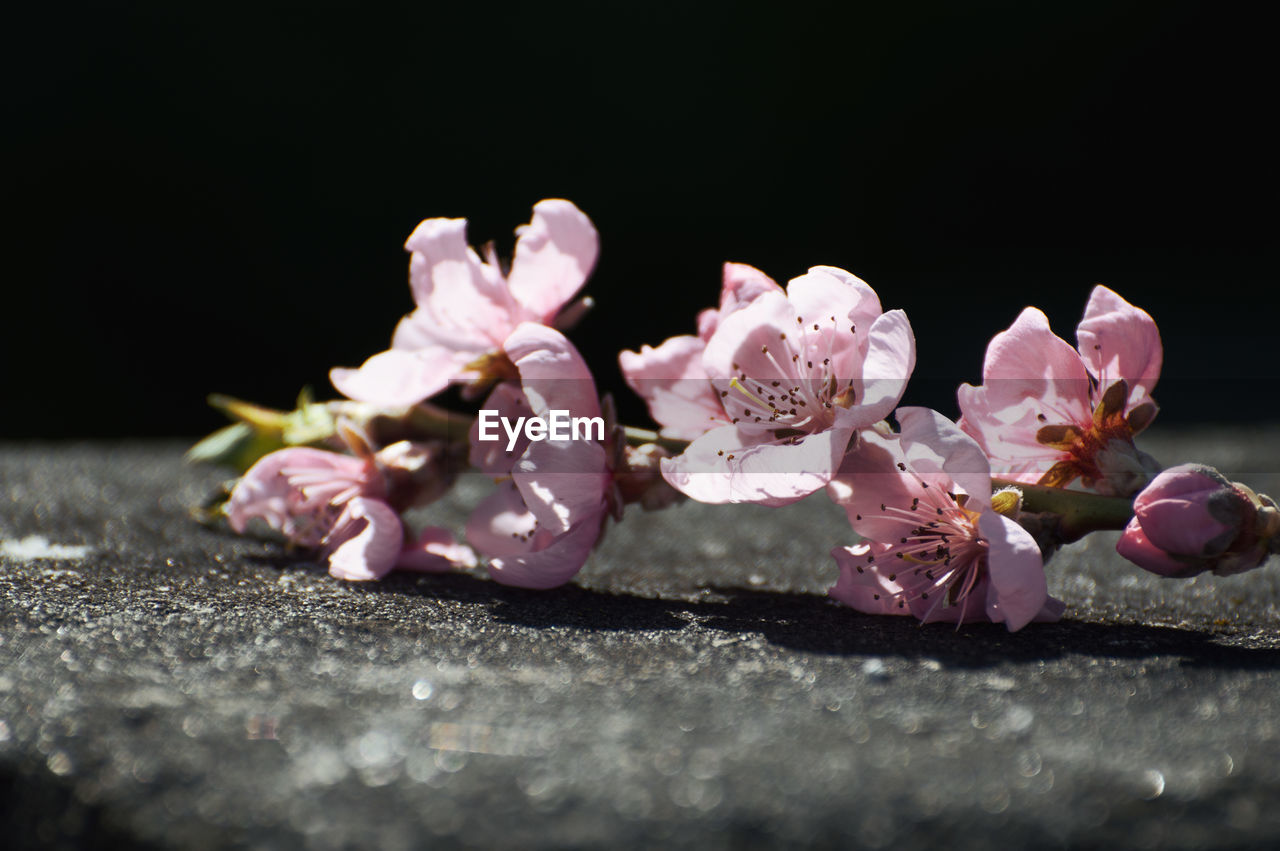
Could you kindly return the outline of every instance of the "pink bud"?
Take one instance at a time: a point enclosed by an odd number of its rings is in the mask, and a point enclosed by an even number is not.
[[[1117,550],[1122,556],[1146,570],[1164,577],[1180,578],[1194,575],[1205,570],[1205,565],[1199,560],[1193,559],[1183,562],[1151,543],[1144,533],[1139,519],[1135,517],[1129,523],[1117,544]]]
[[[1145,569],[1163,576],[1178,577],[1189,576],[1208,570],[1221,574],[1240,572],[1260,565],[1269,552],[1272,537],[1263,530],[1263,514],[1273,513],[1271,500],[1227,479],[1214,469],[1203,465],[1185,464],[1163,471],[1135,498],[1134,515],[1117,546],[1117,552]]]

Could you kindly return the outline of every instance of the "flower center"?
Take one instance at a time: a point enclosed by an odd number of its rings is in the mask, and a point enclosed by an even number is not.
[[[766,378],[749,377],[737,362],[732,365],[737,373],[719,393],[722,405],[733,424],[770,432],[780,441],[795,443],[806,435],[826,430],[835,422],[836,408],[848,408],[856,402],[855,379],[838,377],[835,373],[836,336],[841,332],[836,316],[831,316],[822,322],[807,322],[797,315],[797,330],[791,333],[779,332],[777,342],[762,344],[759,352],[773,376]],[[851,325],[848,334],[856,334],[856,328]]]
[[[920,497],[913,497],[910,506],[882,505],[878,519],[909,520],[918,523],[904,536],[880,554],[879,559],[892,559],[898,563],[879,567],[878,571],[903,589],[895,598],[900,609],[915,601],[933,601],[921,620],[926,622],[937,608],[963,605],[986,573],[989,544],[978,532],[979,512],[966,507],[968,495],[951,493],[918,479]],[[865,556],[867,565],[875,564],[878,556],[870,552]],[[865,565],[856,567],[859,573],[865,572]]]
[[[1070,457],[1054,464],[1036,483],[1052,487],[1065,487],[1077,478],[1082,478],[1087,486],[1107,477],[1098,464],[1098,454],[1116,441],[1132,447],[1134,435],[1144,429],[1155,415],[1155,404],[1149,401],[1137,406],[1126,415],[1124,409],[1129,393],[1128,383],[1122,379],[1110,385],[1094,408],[1092,422],[1086,425],[1070,424],[1045,425],[1038,430],[1036,437],[1038,443],[1068,453]],[[1042,412],[1039,417],[1042,421],[1048,419]]]

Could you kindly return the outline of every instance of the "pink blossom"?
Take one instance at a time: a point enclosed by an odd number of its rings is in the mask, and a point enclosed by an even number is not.
[[[1271,499],[1237,483],[1231,482],[1215,469],[1201,465],[1185,464],[1162,471],[1134,500],[1134,514],[1117,545],[1117,552],[1145,569],[1166,577],[1185,577],[1209,570],[1222,576],[1257,568],[1280,544],[1280,513]]]
[[[368,454],[363,458],[313,448],[292,447],[271,453],[257,462],[235,486],[226,510],[232,529],[242,533],[251,519],[258,518],[299,546],[322,549],[333,575],[341,579],[360,581],[380,578],[395,567],[436,572],[458,566],[475,566],[475,556],[443,529],[428,528],[417,538],[408,537],[394,505],[401,506],[416,492],[417,479],[433,449],[420,445],[394,444],[376,454]],[[403,486],[413,483],[415,492]]]
[[[855,531],[864,538],[863,544],[833,549],[841,574],[829,595],[860,611],[873,614],[911,614],[925,622],[998,622],[1014,632],[1033,620],[1057,621],[1065,606],[1048,595],[1040,549],[1031,535],[1007,514],[1016,514],[1017,496],[997,494],[999,511],[993,507],[989,466],[981,448],[943,415],[925,408],[901,408],[895,413],[902,430],[888,437],[868,431],[846,460],[829,490],[846,510]]]
[[[784,292],[773,280],[755,268],[744,264],[726,263],[723,268],[723,283],[719,308],[709,308],[698,315],[698,334],[672,337],[656,347],[644,345],[639,352],[624,351],[619,354],[620,367],[629,386],[646,401],[651,415],[660,426],[663,436],[692,441],[711,429],[731,422],[719,394],[712,385],[702,362],[707,342],[724,319],[766,292]]]
[[[476,549],[489,558],[489,572],[498,582],[529,588],[550,588],[566,583],[581,568],[600,535],[609,509],[610,472],[604,447],[598,440],[531,440],[522,436],[511,452],[505,450],[506,441],[479,441],[479,423],[472,431],[472,464],[499,479],[499,487],[474,510],[466,526],[467,538]],[[505,382],[496,387],[483,406],[514,423],[518,417],[547,417],[551,410],[569,411],[575,417],[599,417],[601,410],[593,379],[580,354],[562,334],[541,324],[523,323],[504,341],[503,350],[519,373],[519,384]]]
[[[588,218],[570,202],[563,200],[544,200],[535,205],[532,222],[517,229],[518,239],[509,274],[504,274],[490,243],[484,259],[466,244],[466,219],[434,218],[421,222],[405,243],[411,255],[410,284],[417,308],[398,324],[390,350],[372,356],[358,369],[335,368],[330,372],[333,385],[349,398],[386,407],[412,406],[444,389],[451,381],[488,378],[489,357],[500,350],[506,337],[523,321],[552,325],[564,307],[580,289],[593,268],[598,252],[598,234]]]
[[[831,479],[855,434],[889,415],[900,398],[915,364],[915,341],[905,314],[899,310],[883,313],[876,293],[857,277],[834,267],[816,267],[789,283],[786,292],[765,288],[747,303],[705,324],[711,329],[700,362],[727,420],[696,438],[682,455],[661,464],[667,482],[693,499],[711,503],[750,502],[772,505],[792,503],[823,487]]]
[[[1133,446],[1133,437],[1152,421],[1158,409],[1150,395],[1160,374],[1162,348],[1157,327],[1149,315],[1104,286],[1096,286],[1077,330],[1078,348],[1074,349],[1051,331],[1044,313],[1027,307],[1008,330],[996,335],[987,348],[981,386],[962,385],[958,391],[962,427],[984,448],[998,477],[1064,488],[1079,477],[1085,486],[1106,494],[1127,495],[1140,489],[1158,470],[1158,464]]]

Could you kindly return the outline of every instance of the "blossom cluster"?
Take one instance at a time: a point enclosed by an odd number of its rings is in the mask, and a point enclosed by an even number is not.
[[[1125,527],[1117,550],[1140,567],[1165,576],[1236,572],[1257,566],[1280,547],[1280,515],[1273,501],[1200,465],[1164,469],[1134,443],[1159,410],[1153,397],[1164,350],[1153,318],[1103,285],[1093,288],[1072,345],[1054,334],[1044,313],[1030,306],[986,348],[981,384],[958,388],[959,421],[927,408],[898,406],[916,363],[916,338],[904,311],[885,308],[869,283],[838,267],[816,266],[782,286],[762,271],[740,263],[725,263],[718,303],[695,316],[693,332],[620,353],[618,362],[627,385],[645,401],[658,431],[626,428],[597,389],[590,367],[565,334],[591,303],[578,296],[597,262],[598,234],[588,217],[566,200],[543,200],[518,234],[509,267],[489,244],[482,253],[468,246],[465,219],[425,219],[406,241],[414,310],[398,322],[389,347],[355,368],[334,368],[330,380],[347,399],[275,416],[236,402],[240,433],[215,435],[197,447],[199,457],[237,458],[247,468],[222,509],[235,531],[261,521],[295,545],[317,551],[341,580],[372,580],[395,570],[443,571],[484,565],[497,582],[541,590],[566,583],[583,567],[610,518],[621,520],[628,504],[658,510],[682,500],[784,506],[822,491],[848,514],[850,545],[836,548],[832,598],[865,614],[911,614],[923,621],[1002,623],[1010,630],[1061,617],[1066,604],[1049,595],[1044,562],[1058,546],[1096,529]],[[413,532],[407,513],[442,497],[467,465],[491,477],[496,486],[472,511],[461,543],[450,530],[432,526]],[[449,387],[482,404],[473,420],[436,406]],[[519,425],[548,419],[602,424],[604,428],[543,433]],[[495,440],[497,423],[516,423]]]

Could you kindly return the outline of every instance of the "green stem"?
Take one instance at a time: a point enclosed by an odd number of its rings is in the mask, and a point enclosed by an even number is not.
[[[275,411],[217,395],[209,400],[212,404],[248,426],[249,437],[259,434],[272,438],[263,445],[253,447],[252,457],[239,458],[241,470],[267,452],[280,446],[319,442],[333,433],[333,423],[342,416],[368,428],[379,444],[405,439],[443,438],[454,444],[467,441],[475,417],[424,403],[406,409],[388,410],[365,404],[340,400],[327,403],[312,403],[308,397],[300,398],[297,412]],[[1092,531],[1124,528],[1132,516],[1132,500],[992,478],[992,490],[1013,487],[1022,492],[1022,507],[1026,512],[1055,514],[1061,518],[1059,529],[1063,540],[1075,540]],[[676,454],[688,448],[689,441],[667,437],[653,430],[624,426],[624,434],[629,445],[656,444]],[[210,448],[210,442],[220,437],[221,431],[197,445],[193,452],[204,447],[203,460],[228,463],[231,450],[220,445]]]
[[[1011,487],[1021,491],[1023,498],[1022,510],[1036,513],[1047,512],[1059,515],[1061,519],[1060,530],[1064,540],[1076,540],[1092,531],[1124,529],[1133,515],[1133,499],[1122,497],[1110,497],[1101,495],[993,478],[992,483],[993,489]]]

